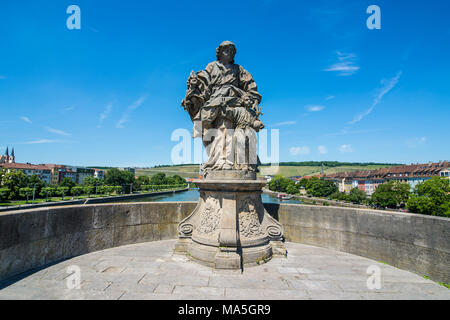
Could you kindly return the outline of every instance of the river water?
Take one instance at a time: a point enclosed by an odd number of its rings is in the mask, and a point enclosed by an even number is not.
[[[183,192],[160,195],[151,196],[143,198],[135,199],[126,202],[164,202],[171,201],[169,202],[188,201],[198,201],[199,195],[198,189],[192,189]],[[283,200],[281,201],[275,197],[262,193],[262,203],[283,203],[300,204],[302,201],[294,200]]]

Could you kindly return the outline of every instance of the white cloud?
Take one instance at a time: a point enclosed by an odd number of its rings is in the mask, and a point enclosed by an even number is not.
[[[20,119],[28,123],[32,123],[32,122],[28,117],[22,116]]]
[[[339,151],[342,153],[352,153],[353,151],[353,149],[351,145],[346,144],[339,146]]]
[[[408,147],[413,148],[417,147],[426,143],[427,139],[426,137],[422,137],[418,138],[413,138],[406,141],[406,143]]]
[[[284,122],[276,123],[272,125],[273,127],[282,126],[291,125],[295,125],[296,123],[296,121],[286,121]]]
[[[336,97],[334,95],[330,95],[325,98],[326,101],[334,99]]]
[[[124,124],[129,121],[129,118],[132,112],[136,109],[147,99],[147,95],[143,95],[145,96],[142,96],[137,100],[132,103],[127,109],[120,120],[117,122],[116,127],[117,128],[123,128],[125,127]]]
[[[357,56],[354,54],[343,53],[339,51],[336,52],[337,56],[338,62],[325,69],[324,70],[324,71],[331,72],[336,72],[340,76],[347,76],[352,75],[357,72],[360,68],[360,67],[356,65]]]
[[[23,143],[26,144],[36,144],[53,143],[57,143],[62,141],[58,140],[42,139],[38,140],[36,140]]]
[[[289,149],[291,155],[306,155],[310,153],[310,148],[306,146],[302,146],[304,147],[293,147]]]
[[[320,105],[309,105],[311,106],[306,106],[307,110],[310,112],[316,112],[321,111],[326,108],[325,107]]]
[[[62,130],[56,129],[49,127],[45,127],[46,130],[52,133],[64,136],[71,136],[71,134],[66,132]]]
[[[323,155],[323,154],[327,154],[328,153],[328,149],[324,146],[318,146],[318,152]]]
[[[101,128],[100,127],[102,126],[103,122],[109,115],[112,109],[112,103],[109,103],[104,110],[100,115],[99,117],[99,121],[97,127]]]
[[[379,93],[373,102],[370,108],[364,112],[356,116],[349,124],[353,125],[354,124],[360,121],[366,116],[370,114],[374,109],[381,101],[383,97],[397,85],[402,74],[402,71],[398,71],[400,72],[397,72],[396,76],[387,81],[387,84],[382,88],[381,88]]]

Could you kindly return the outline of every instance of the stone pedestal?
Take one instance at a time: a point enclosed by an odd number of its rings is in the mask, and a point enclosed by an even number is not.
[[[285,250],[282,243],[283,229],[281,225],[267,213],[263,206],[261,199],[262,188],[266,181],[250,180],[243,180],[239,173],[231,172],[227,175],[212,175],[203,180],[194,181],[199,188],[200,194],[199,202],[192,214],[178,224],[179,239],[174,250],[179,253],[184,253],[197,262],[219,269],[241,269],[245,266],[260,264],[269,261],[274,255],[285,255]]]

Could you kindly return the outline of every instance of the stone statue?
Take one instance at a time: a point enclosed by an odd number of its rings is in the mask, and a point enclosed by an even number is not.
[[[190,74],[187,83],[188,88],[182,104],[194,123],[194,137],[202,137],[209,159],[203,164],[202,169],[205,176],[211,171],[220,170],[236,170],[256,172],[258,161],[256,154],[256,132],[265,127],[259,119],[260,112],[259,105],[261,97],[257,90],[257,86],[250,73],[241,66],[234,63],[236,51],[235,45],[229,41],[224,41],[216,50],[218,60],[208,64],[205,70]]]
[[[193,212],[179,223],[178,228],[179,239],[175,247],[175,252],[185,254],[195,261],[217,268],[228,269],[241,269],[245,266],[263,263],[270,260],[273,255],[286,255],[283,243],[283,228],[280,223],[270,216],[265,209],[261,200],[261,191],[266,182],[256,178],[258,159],[256,152],[256,132],[265,127],[259,119],[261,112],[259,106],[262,96],[258,93],[256,84],[249,72],[233,62],[236,52],[235,44],[225,40],[217,49],[217,61],[212,62],[203,70],[196,73],[192,72],[188,79],[186,96],[182,103],[194,124],[193,137],[202,137],[209,159],[202,165],[203,179],[193,181],[199,188],[200,197],[197,206]]]

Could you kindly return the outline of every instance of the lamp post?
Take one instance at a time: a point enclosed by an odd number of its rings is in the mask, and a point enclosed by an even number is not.
[[[35,183],[33,187],[33,196],[32,203],[34,203],[35,197],[35,187],[37,183]]]

